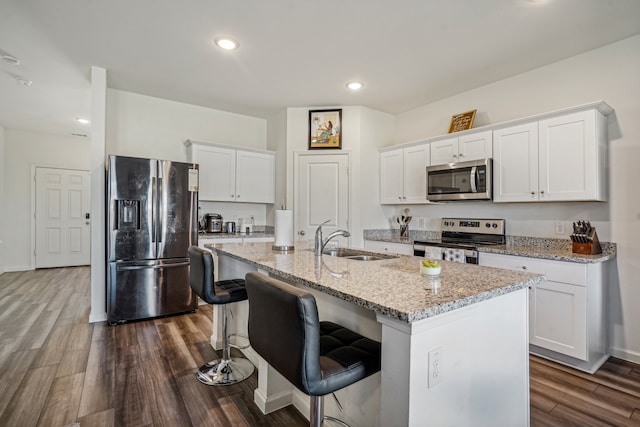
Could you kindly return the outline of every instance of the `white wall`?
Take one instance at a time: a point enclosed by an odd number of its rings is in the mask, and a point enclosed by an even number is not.
[[[640,181],[640,87],[640,35],[592,51],[430,104],[398,116],[395,144],[444,133],[453,114],[477,108],[476,126],[494,123],[603,99],[616,110],[609,120],[609,203],[547,203],[497,204],[487,202],[446,204],[430,206],[411,206],[413,217],[427,217],[428,229],[437,229],[438,219],[444,216],[498,217],[507,219],[507,234],[513,234],[548,237],[567,237],[554,235],[554,223],[561,220],[568,225],[573,220],[584,218],[595,223],[601,240],[618,242],[618,257],[611,265],[612,269],[608,285],[610,302],[610,343],[614,355],[640,363],[640,289],[636,281],[640,274],[640,199],[637,186]],[[403,207],[384,207],[387,216],[397,215]]]
[[[90,143],[86,138],[70,137],[26,131],[5,129],[4,178],[4,219],[3,224],[10,224],[10,226],[5,225],[4,247],[12,249],[5,252],[5,271],[14,271],[27,270],[35,267],[31,264],[31,219],[29,213],[31,209],[31,165],[89,170],[90,166]]]
[[[351,190],[349,203],[350,207],[350,221],[349,230],[352,236],[349,241],[351,246],[363,246],[362,228],[372,228],[385,223],[384,212],[379,202],[379,172],[378,148],[391,144],[395,121],[392,115],[360,106],[342,107],[342,151],[350,153],[350,177]],[[295,152],[308,150],[309,110],[315,108],[287,108],[287,194],[288,206],[293,207],[295,179],[293,175],[294,156]],[[317,150],[317,154],[326,154],[329,150]],[[313,235],[307,237],[313,240]],[[321,107],[324,109],[333,107]]]
[[[4,194],[4,184],[5,180],[4,176],[5,166],[5,132],[4,127],[0,126],[0,165],[2,165],[2,171],[0,171],[0,274],[2,274],[5,270],[4,242],[6,233],[6,223],[4,220],[5,215],[4,211],[6,206]]]
[[[206,142],[213,142],[243,147],[267,149],[267,124],[266,120],[158,98],[112,89],[107,89],[107,136],[106,149],[108,154],[164,159],[176,161],[188,161],[184,142],[188,139]],[[222,214],[225,220],[233,220],[239,217],[256,216],[256,224],[267,224],[267,205],[200,202],[200,213],[217,212]]]

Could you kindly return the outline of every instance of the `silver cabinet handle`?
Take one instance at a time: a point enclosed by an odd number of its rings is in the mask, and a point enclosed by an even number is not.
[[[299,232],[299,236],[300,235],[304,236],[306,234],[304,230],[300,230]]]
[[[527,269],[527,266],[522,266],[522,269],[525,270]]]

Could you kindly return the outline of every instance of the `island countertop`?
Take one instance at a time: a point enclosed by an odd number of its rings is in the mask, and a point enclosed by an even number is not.
[[[303,285],[396,319],[410,323],[431,317],[527,287],[545,280],[543,275],[513,271],[475,265],[442,261],[442,272],[437,279],[424,277],[420,273],[420,257],[400,256],[396,258],[373,261],[362,261],[324,255],[319,259],[312,251],[312,242],[300,241],[294,243],[295,250],[285,253],[272,250],[272,243],[215,244],[205,246],[221,255],[230,257],[254,266],[290,283]],[[426,289],[428,284],[438,283],[437,289]]]

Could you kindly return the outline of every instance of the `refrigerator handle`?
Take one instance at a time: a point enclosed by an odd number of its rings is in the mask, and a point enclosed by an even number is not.
[[[152,222],[151,241],[155,243],[156,241],[156,232],[157,210],[157,187],[156,182],[157,178],[153,177],[151,178],[152,188],[152,198],[151,202],[152,210],[152,216],[151,214]]]
[[[169,264],[153,265],[131,266],[117,266],[117,271],[130,271],[135,270],[156,269],[160,269],[180,267],[189,266],[191,262],[185,262],[175,263]]]
[[[157,240],[160,244],[162,241],[162,236],[164,227],[162,222],[164,217],[163,206],[164,206],[163,193],[163,178],[157,178],[158,183],[156,188],[158,189],[158,201],[157,205],[158,213],[157,211],[158,233]]]

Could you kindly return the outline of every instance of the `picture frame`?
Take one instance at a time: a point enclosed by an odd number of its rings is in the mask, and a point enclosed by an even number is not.
[[[342,149],[342,109],[328,109],[326,110],[310,110],[309,115],[308,150],[321,149]]]
[[[472,128],[476,113],[476,109],[466,112],[457,114],[452,116],[450,125],[448,133],[452,133],[460,131],[467,130]]]

